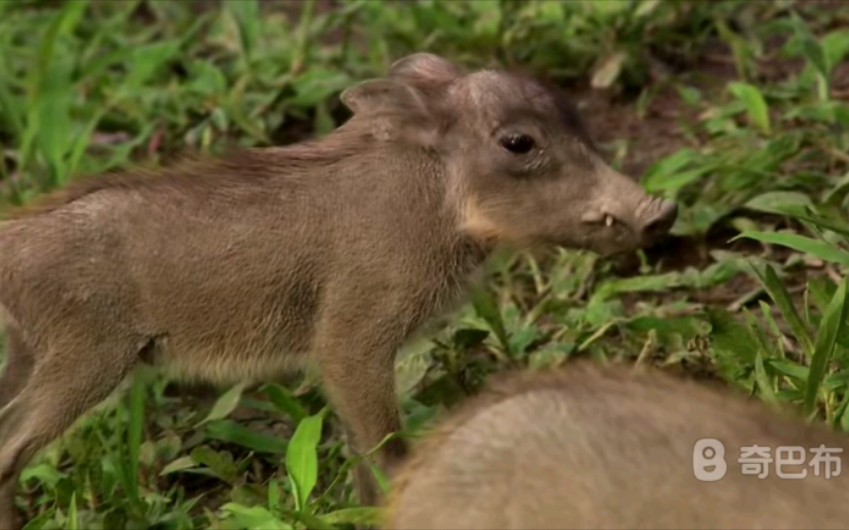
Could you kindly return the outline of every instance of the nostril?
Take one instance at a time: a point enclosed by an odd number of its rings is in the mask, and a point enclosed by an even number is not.
[[[657,214],[644,226],[644,236],[651,240],[654,240],[667,234],[677,219],[678,211],[678,206],[675,202],[664,201]]]

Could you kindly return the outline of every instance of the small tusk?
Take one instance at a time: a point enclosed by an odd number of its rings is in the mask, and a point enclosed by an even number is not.
[[[614,222],[614,220],[612,216],[608,215],[606,215],[604,221],[605,225],[608,227],[612,226]]]

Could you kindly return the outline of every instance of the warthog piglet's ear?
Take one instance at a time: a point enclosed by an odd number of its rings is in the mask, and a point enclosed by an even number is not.
[[[403,114],[426,114],[426,107],[422,99],[413,89],[400,83],[387,79],[373,79],[361,82],[343,91],[340,96],[341,101],[355,114],[360,115]]]
[[[409,55],[398,60],[390,67],[390,74],[392,78],[404,82],[421,90],[433,89],[450,83],[463,75],[464,71],[461,67],[435,54],[421,52]]]

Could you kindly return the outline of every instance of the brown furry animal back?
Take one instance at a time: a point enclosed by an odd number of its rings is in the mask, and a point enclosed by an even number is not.
[[[313,166],[335,162],[359,151],[366,136],[342,125],[335,133],[324,138],[318,138],[283,147],[252,149],[230,147],[218,156],[212,157],[196,152],[183,152],[166,166],[170,171],[162,171],[162,167],[152,164],[139,164],[129,170],[117,171],[104,175],[89,175],[78,177],[65,186],[39,196],[27,204],[10,210],[2,220],[12,220],[46,214],[87,196],[103,190],[114,189],[131,189],[153,185],[164,179],[202,179],[227,169],[247,180],[277,175],[280,171],[307,165]]]
[[[521,373],[502,378],[487,392],[467,403],[433,431],[396,478],[388,508],[387,528],[465,529],[568,528],[842,528],[849,524],[846,481],[842,474],[828,479],[814,476],[814,467],[784,465],[782,472],[808,471],[804,479],[779,478],[772,463],[765,478],[742,474],[741,447],[757,445],[769,448],[773,459],[780,446],[803,447],[810,463],[811,451],[822,445],[847,452],[848,439],[735,394],[656,372],[634,373],[621,367],[601,367],[587,363],[573,363],[562,369],[545,374]],[[704,483],[694,476],[693,455],[697,440],[716,437],[725,445],[726,474],[719,480]]]

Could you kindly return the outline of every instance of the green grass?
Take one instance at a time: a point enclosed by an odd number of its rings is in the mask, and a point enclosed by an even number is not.
[[[706,377],[718,377],[770,403],[782,403],[842,431],[849,431],[849,334],[846,272],[849,268],[849,70],[839,67],[849,56],[848,10],[782,2],[605,2],[421,1],[408,5],[350,0],[329,11],[319,2],[290,3],[285,7],[242,0],[210,4],[196,13],[189,2],[0,2],[0,190],[4,207],[21,204],[82,174],[98,173],[140,162],[160,163],[183,148],[214,152],[229,143],[253,146],[283,143],[327,132],[346,117],[336,96],[353,81],[382,73],[395,58],[415,50],[437,51],[472,67],[500,64],[527,67],[585,95],[588,84],[607,94],[602,110],[586,117],[608,140],[601,146],[616,164],[631,162],[647,144],[605,124],[623,115],[650,137],[654,109],[675,107],[678,118],[658,124],[677,133],[675,150],[654,160],[641,176],[647,189],[680,201],[683,213],[674,230],[678,243],[653,256],[641,253],[636,272],[583,252],[501,254],[492,261],[487,281],[464,307],[427,337],[406,346],[397,370],[409,435],[478,389],[489,374],[512,367],[544,368],[578,357],[655,364]],[[356,505],[349,471],[354,463],[340,437],[339,426],[311,376],[290,387],[276,384],[180,396],[154,372],[143,372],[119,395],[42,453],[25,473],[20,501],[33,519],[29,528],[322,528],[372,521],[376,511]]]

